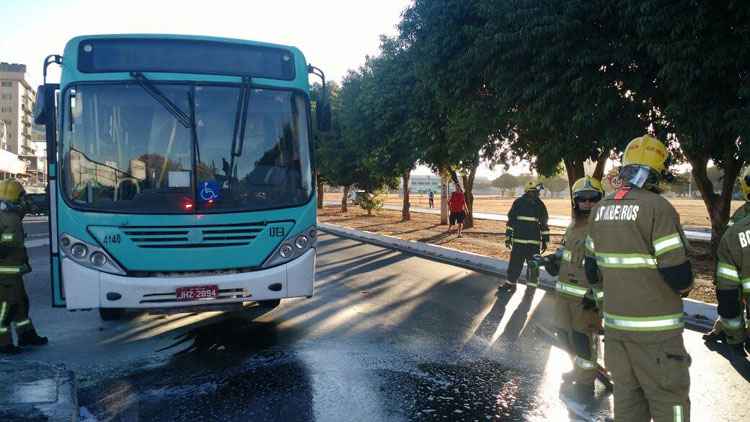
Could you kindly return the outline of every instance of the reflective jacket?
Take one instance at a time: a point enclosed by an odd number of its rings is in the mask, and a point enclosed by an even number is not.
[[[540,245],[541,241],[548,243],[549,239],[548,215],[546,207],[539,198],[525,194],[515,200],[508,215],[508,221],[506,225],[506,236],[512,239],[514,244],[531,244]]]
[[[745,218],[738,221],[726,231],[721,239],[717,252],[717,271],[716,276],[717,298],[719,302],[719,311],[723,318],[728,315],[737,324],[742,324],[742,296],[750,297],[750,219]],[[725,319],[725,323],[733,323]]]
[[[589,236],[586,243],[587,253],[598,268],[605,297],[603,312],[606,335],[612,338],[642,342],[658,342],[669,336],[681,335],[684,325],[681,294],[673,290],[663,276],[664,272],[689,265],[685,237],[680,224],[678,214],[670,203],[658,194],[642,189],[620,189],[599,202],[591,212]],[[692,273],[691,278],[687,284],[692,285]]]
[[[0,211],[0,282],[4,281],[8,282],[17,280],[16,276],[24,274],[29,272],[28,258],[24,242],[25,237],[21,217],[15,212],[10,212]]]
[[[589,227],[587,222],[576,224],[575,222],[567,227],[560,249],[562,250],[562,256],[560,260],[559,277],[556,286],[557,292],[563,297],[579,301],[585,296],[591,287],[586,279],[584,270],[585,244]],[[603,297],[603,291],[594,290],[596,302],[599,302]]]

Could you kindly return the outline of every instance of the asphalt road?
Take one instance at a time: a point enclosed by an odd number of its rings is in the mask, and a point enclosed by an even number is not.
[[[550,346],[535,326],[551,322],[552,298],[541,291],[519,289],[513,294],[498,295],[491,277],[372,246],[325,235],[319,242],[316,293],[312,299],[288,300],[271,312],[252,307],[240,313],[222,313],[159,315],[131,314],[122,322],[100,322],[97,312],[73,312],[50,308],[48,257],[45,245],[30,248],[33,273],[26,277],[35,323],[51,344],[15,358],[63,362],[78,374],[82,412],[89,421],[310,420],[326,421],[413,420],[595,420],[609,415],[612,397],[600,388],[597,401],[582,403],[560,398],[560,375],[573,367],[563,351]],[[694,421],[750,421],[750,371],[745,361],[732,363],[720,353],[707,350],[697,332],[685,332],[686,344],[693,359],[691,396]],[[44,232],[44,222],[27,223],[27,232]]]

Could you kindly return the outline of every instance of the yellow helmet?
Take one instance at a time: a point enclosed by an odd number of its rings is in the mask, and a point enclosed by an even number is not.
[[[529,180],[531,181],[526,182],[524,189],[525,192],[534,191],[538,191],[543,189],[543,186],[541,182],[537,181]]]
[[[661,174],[666,171],[669,158],[669,153],[666,147],[661,141],[647,134],[640,137],[633,139],[626,147],[623,157],[623,168],[631,165],[646,166],[658,174]]]
[[[741,172],[738,178],[738,181],[742,198],[742,199],[746,201],[750,201],[750,165]]]
[[[13,179],[8,179],[0,181],[0,200],[6,201],[11,203],[16,204],[20,203],[21,199],[25,194],[25,190],[21,184],[17,180]]]
[[[597,201],[601,199],[605,192],[601,181],[588,176],[586,176],[577,180],[573,185],[571,190],[574,199],[586,196]]]

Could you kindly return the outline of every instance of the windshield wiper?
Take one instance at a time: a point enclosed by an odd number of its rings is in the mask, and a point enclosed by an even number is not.
[[[240,157],[244,146],[245,128],[252,82],[251,77],[243,77],[235,116],[235,120],[231,150],[229,171],[231,173],[227,175],[229,179],[229,189],[231,190],[232,183],[235,173],[235,158]]]
[[[140,72],[131,72],[130,74],[147,93],[151,96],[169,112],[172,114],[183,127],[188,128],[192,127],[192,119],[173,102],[147,78]]]

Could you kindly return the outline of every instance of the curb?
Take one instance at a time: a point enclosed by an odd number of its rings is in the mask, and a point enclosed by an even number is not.
[[[6,359],[0,359],[0,373],[4,382],[0,386],[0,420],[24,421],[29,420],[44,420],[53,422],[72,421],[78,421],[80,416],[77,395],[77,381],[74,373],[61,365],[56,365],[35,361],[17,361]]]
[[[452,265],[494,276],[505,278],[507,274],[508,262],[486,256],[421,242],[405,240],[390,236],[352,229],[328,223],[319,223],[318,228],[322,231],[338,236],[404,252],[427,259]],[[683,299],[683,308],[686,315],[686,325],[694,330],[705,331],[710,330],[718,316],[716,305],[690,299]],[[549,276],[543,269],[540,273],[539,287],[547,291],[555,291],[556,277]],[[520,279],[519,283],[526,284]]]

